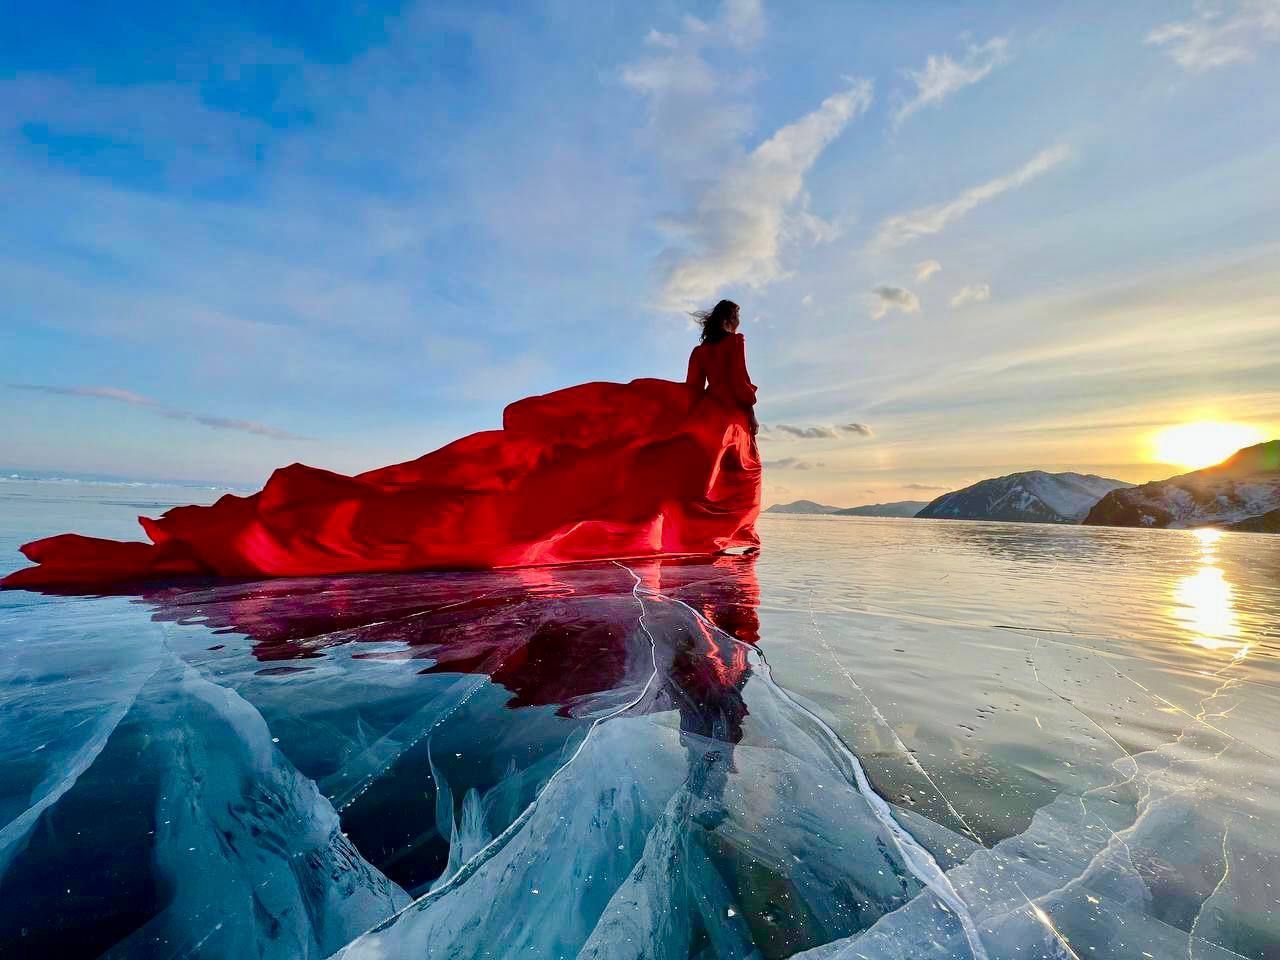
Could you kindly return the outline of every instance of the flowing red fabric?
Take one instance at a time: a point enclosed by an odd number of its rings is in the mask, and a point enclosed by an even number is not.
[[[747,375],[742,337],[736,334],[693,350],[686,384],[647,378],[624,384],[595,382],[521,400],[505,408],[502,429],[472,434],[412,461],[350,476],[298,464],[276,470],[260,492],[246,497],[226,495],[210,506],[177,506],[156,519],[138,518],[151,542],[125,542],[65,534],[31,542],[21,550],[35,565],[0,580],[4,587],[60,587],[112,583],[196,574],[241,577],[290,576],[428,569],[496,568],[644,556],[709,553],[759,544],[753,525],[759,511],[761,467],[748,416],[756,395]]]

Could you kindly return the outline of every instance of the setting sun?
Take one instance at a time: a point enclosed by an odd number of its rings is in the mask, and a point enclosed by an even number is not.
[[[1243,424],[1202,421],[1168,428],[1157,433],[1153,439],[1154,458],[1159,462],[1197,469],[1219,463],[1240,449],[1264,441],[1265,435],[1261,430]]]

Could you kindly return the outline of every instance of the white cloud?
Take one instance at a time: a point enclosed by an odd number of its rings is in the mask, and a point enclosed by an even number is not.
[[[664,252],[667,267],[661,302],[670,309],[683,309],[712,297],[728,284],[743,283],[757,289],[782,276],[780,253],[785,240],[794,237],[797,231],[814,234],[805,208],[804,177],[825,148],[843,131],[852,118],[865,111],[872,101],[871,83],[861,80],[847,90],[827,98],[815,111],[780,129],[704,193],[689,216],[677,224],[689,245]]]
[[[793,457],[787,457],[776,460],[762,462],[765,468],[779,468],[784,469],[807,470],[825,467],[825,463],[818,461],[810,461]]]
[[[840,227],[809,212],[809,196],[807,192],[802,194],[795,211],[783,222],[782,238],[785,242],[815,246],[832,242],[840,237],[841,233]]]
[[[679,38],[675,35],[663,33],[655,29],[651,29],[645,38],[645,42],[653,46],[669,49],[676,49],[679,45]]]
[[[766,26],[762,0],[724,0],[719,13],[719,26],[723,29],[731,44],[741,50],[748,50],[756,46],[763,38]]]
[[[919,262],[915,268],[915,275],[917,282],[924,282],[935,273],[941,270],[941,264],[936,260],[931,259]]]
[[[1227,13],[1222,5],[1202,6],[1197,16],[1191,19],[1168,23],[1152,31],[1146,38],[1147,43],[1162,47],[1175,62],[1191,72],[1202,72],[1223,66],[1255,60],[1259,49],[1266,44],[1280,40],[1280,0],[1242,0]]]
[[[962,89],[978,82],[1007,60],[1008,37],[995,37],[983,44],[970,44],[960,63],[946,55],[929,55],[923,70],[906,72],[916,86],[916,93],[900,107],[894,116],[894,124],[898,125],[911,115],[924,107],[938,103]]]
[[[812,294],[806,294],[801,300],[801,305],[807,307],[812,306],[813,302],[813,298]]]
[[[644,41],[653,52],[621,68],[622,84],[648,99],[649,137],[652,148],[669,168],[684,175],[702,177],[739,157],[738,142],[752,127],[752,110],[736,96],[750,83],[746,75],[719,74],[707,59],[706,52],[727,47],[745,53],[763,39],[765,25],[760,0],[723,0],[716,19],[710,23],[686,15],[678,32],[668,33],[651,29]]]
[[[869,438],[874,436],[874,432],[868,424],[852,422],[835,426],[825,425],[803,426],[788,424],[778,424],[771,428],[761,424],[761,433],[777,436],[779,434],[786,435],[782,439],[788,437],[802,439],[838,439],[843,432]]]
[[[64,387],[51,385],[9,383],[13,389],[57,395],[106,400],[147,409],[168,419],[190,421],[216,429],[237,431],[276,439],[293,440],[307,439],[259,422],[197,413],[183,409],[166,406],[152,399],[128,390],[104,386],[78,386]]]
[[[973,303],[987,302],[991,295],[990,287],[986,282],[962,287],[950,300],[950,305],[954,308]]]
[[[872,319],[882,319],[890,310],[897,309],[907,313],[915,313],[919,311],[920,305],[918,297],[912,292],[904,288],[885,285],[881,285],[871,291],[874,301],[872,313]]]
[[[775,429],[781,432],[800,439],[831,439],[839,437],[835,428],[828,426],[817,426],[805,427],[788,424],[777,424]]]
[[[870,245],[872,251],[882,251],[902,246],[922,237],[936,234],[980,205],[993,199],[1008,191],[1022,186],[1066,161],[1072,154],[1071,148],[1065,145],[1058,145],[1043,151],[1016,171],[969,189],[947,203],[919,208],[910,212],[888,218],[881,223]]]

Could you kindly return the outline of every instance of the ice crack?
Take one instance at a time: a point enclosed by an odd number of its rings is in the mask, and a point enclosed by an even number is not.
[[[639,627],[649,641],[653,667],[651,673],[637,696],[614,710],[593,720],[579,744],[570,757],[552,773],[537,794],[513,821],[500,833],[463,862],[453,874],[400,911],[376,925],[362,936],[390,928],[410,910],[422,910],[471,877],[515,836],[532,817],[539,803],[558,778],[577,760],[600,725],[632,709],[645,699],[658,676],[657,651],[656,642],[646,623],[646,613],[640,592],[642,580],[629,567],[617,561],[612,561],[632,576],[635,582],[631,592],[640,607]]]

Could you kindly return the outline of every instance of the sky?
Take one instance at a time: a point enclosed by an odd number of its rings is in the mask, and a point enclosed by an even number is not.
[[[1280,434],[1280,0],[1085,2],[563,2],[425,2],[298,5],[281,2],[70,4],[52,0],[16,11],[0,40],[0,468],[259,485],[274,467],[296,461],[348,472],[413,458],[465,433],[498,426],[506,402],[589,380],[680,379],[695,336],[686,312],[728,296],[742,304],[749,366],[759,389],[766,499],[851,504],[932,497],[983,478],[1025,469],[1074,470],[1139,482],[1180,472],[1152,454],[1152,433],[1190,420],[1225,420]]]

